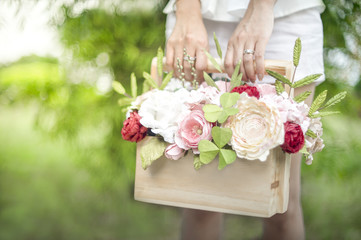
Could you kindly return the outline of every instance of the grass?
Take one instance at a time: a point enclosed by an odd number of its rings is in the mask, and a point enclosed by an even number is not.
[[[33,128],[34,114],[37,106],[31,105],[18,105],[11,107],[1,107],[0,112],[0,183],[0,240],[55,239],[123,239],[136,240],[149,239],[153,240],[178,239],[180,222],[180,209],[136,202],[132,197],[132,181],[120,171],[119,176],[111,176],[111,181],[102,181],[101,176],[107,176],[110,170],[106,163],[106,155],[99,151],[95,155],[98,165],[96,174],[87,168],[87,154],[62,139],[51,139]],[[324,120],[326,150],[316,156],[312,166],[302,165],[302,197],[306,228],[307,239],[361,239],[361,190],[360,186],[361,178],[360,172],[361,168],[361,120],[344,117],[331,117]],[[260,234],[262,226],[260,219],[231,215],[226,215],[224,235],[226,240],[241,239],[253,239]]]

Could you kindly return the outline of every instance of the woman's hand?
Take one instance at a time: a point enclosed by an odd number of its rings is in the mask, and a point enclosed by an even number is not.
[[[191,74],[191,66],[184,58],[184,49],[186,49],[186,53],[191,57],[196,57],[195,62],[195,68],[199,79],[203,78],[203,70],[205,70],[207,66],[207,58],[203,50],[208,50],[208,37],[201,15],[200,2],[193,0],[184,0],[180,1],[177,1],[176,20],[175,26],[166,46],[166,64],[169,68],[173,68],[176,76],[180,77],[177,68],[177,59],[181,60],[179,65],[183,65],[186,80],[193,80],[193,76]]]
[[[266,45],[271,35],[273,28],[274,20],[273,7],[276,1],[274,0],[251,0],[244,17],[237,27],[228,43],[227,50],[224,62],[226,72],[231,76],[240,59],[242,61],[240,70],[243,74],[243,80],[245,81],[249,80],[253,82],[256,80],[256,73],[259,80],[262,80],[265,72],[264,65],[264,56]],[[252,53],[243,53],[246,49]],[[253,64],[255,59],[255,65]]]

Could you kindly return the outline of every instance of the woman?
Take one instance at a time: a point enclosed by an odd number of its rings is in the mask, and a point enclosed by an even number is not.
[[[166,26],[167,43],[166,48],[166,64],[176,69],[178,59],[182,60],[186,79],[190,80],[192,77],[189,63],[184,60],[184,48],[188,55],[196,61],[195,66],[199,77],[207,65],[207,60],[204,50],[209,50],[213,56],[216,56],[216,49],[213,40],[213,31],[217,35],[222,49],[225,53],[224,62],[226,73],[231,76],[238,61],[242,59],[241,70],[243,74],[243,80],[254,82],[273,82],[271,78],[264,76],[264,59],[276,59],[291,60],[294,42],[297,37],[301,38],[303,49],[299,65],[296,74],[296,80],[313,73],[323,73],[323,62],[322,51],[323,37],[320,13],[325,9],[321,0],[273,0],[185,0],[171,0],[163,11],[168,14]],[[304,239],[304,231],[302,210],[300,200],[300,170],[301,154],[292,156],[289,206],[287,212],[264,220],[263,239]],[[183,214],[182,239],[208,239],[220,239],[223,219],[222,214],[203,211],[184,209]],[[307,86],[308,90],[314,90],[315,86],[325,79],[321,77],[313,86]],[[307,89],[303,88],[297,90],[301,93]],[[312,96],[306,102],[310,103]]]

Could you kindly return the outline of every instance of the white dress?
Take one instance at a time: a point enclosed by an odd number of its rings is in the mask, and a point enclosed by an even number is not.
[[[292,60],[293,50],[293,46],[296,39],[300,36],[302,43],[302,51],[299,66],[297,70],[295,79],[298,80],[310,74],[320,73],[324,74],[323,53],[323,29],[320,14],[325,8],[321,0],[278,0],[274,8],[275,19],[273,31],[270,39],[266,47],[265,59],[271,59]],[[213,39],[213,32],[215,32],[219,40],[223,52],[225,53],[228,42],[239,22],[241,20],[248,5],[249,0],[201,0],[203,21],[207,30],[209,41],[210,51],[213,56],[217,56],[216,49]],[[167,15],[166,30],[166,38],[168,39],[172,32],[176,21],[175,12],[175,0],[170,0],[164,10]],[[273,78],[267,77],[261,83],[270,83],[274,82]],[[318,84],[325,80],[324,75],[315,82]]]

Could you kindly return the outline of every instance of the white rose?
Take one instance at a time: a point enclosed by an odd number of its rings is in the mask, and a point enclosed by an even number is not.
[[[188,90],[192,89],[192,87],[191,82],[187,81],[184,82],[184,87],[182,81],[176,78],[172,78],[164,89],[164,90],[174,92],[180,89],[185,88]]]
[[[174,143],[174,135],[178,128],[178,121],[182,120],[189,112],[188,108],[183,104],[188,97],[189,93],[186,89],[181,89],[175,92],[155,90],[142,104],[139,110],[138,114],[142,117],[140,123],[144,126],[151,129],[152,132],[156,134],[160,134],[166,142]]]
[[[233,133],[230,143],[239,158],[245,158],[249,160],[253,160],[258,159],[262,161],[266,160],[270,150],[284,142],[284,126],[278,109],[273,105],[269,105],[264,102],[260,101],[253,97],[249,97],[246,93],[242,93],[236,105],[239,111],[236,115],[230,116],[224,126],[230,128]]]

